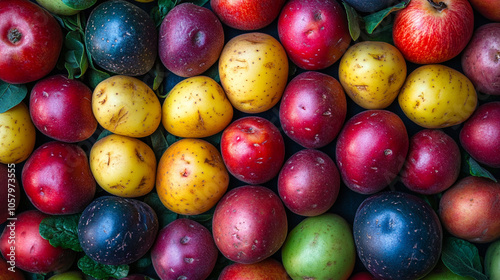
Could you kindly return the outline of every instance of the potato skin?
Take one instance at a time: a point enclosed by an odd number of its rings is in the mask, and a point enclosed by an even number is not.
[[[19,163],[27,159],[34,149],[36,138],[36,129],[31,119],[29,110],[25,103],[21,102],[21,103],[7,111],[0,114],[0,163],[8,164],[9,163]]]
[[[384,42],[370,41],[364,41],[351,46],[342,57],[339,66],[339,79],[347,95],[356,103],[360,106],[366,109],[383,109],[389,106],[396,98],[405,81],[407,73],[407,69],[405,59],[399,50],[392,45]]]
[[[149,136],[157,129],[160,124],[161,118],[161,105],[159,99],[148,85],[136,78],[123,75],[115,75],[100,82],[93,91],[92,102],[92,110],[97,120],[102,127],[116,134],[139,138]]]
[[[225,193],[229,184],[229,174],[224,164],[220,153],[215,146],[202,139],[184,138],[176,142],[169,146],[160,159],[157,170],[156,189],[160,199],[165,206],[170,210],[176,213],[184,215],[195,215],[203,213],[207,211],[215,205]]]
[[[258,113],[266,111],[274,106],[280,100],[286,85],[288,77],[288,59],[285,50],[278,40],[268,34],[256,32],[242,34],[232,38],[225,46],[222,51],[219,61],[219,69],[221,84],[232,104],[237,110],[247,113]]]
[[[209,77],[203,76],[195,76],[181,81],[173,87],[166,98],[162,106],[162,123],[166,130],[170,133],[177,136],[187,138],[201,138],[211,136],[221,131],[231,122],[233,115],[233,108],[222,87],[216,81]]]
[[[151,147],[138,139],[126,136],[111,134],[97,141],[92,147],[90,153],[90,168],[98,184],[106,191],[111,194],[121,197],[139,197],[147,194],[154,188],[157,164],[154,152]]]
[[[443,128],[453,126],[461,123],[468,119],[474,111],[477,105],[477,94],[472,83],[465,75],[450,67],[439,64],[430,64],[419,67],[409,74],[398,96],[398,101],[402,110],[407,117],[416,124],[425,128]]]

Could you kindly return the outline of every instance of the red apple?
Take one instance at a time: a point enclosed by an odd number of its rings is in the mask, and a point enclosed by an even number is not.
[[[286,3],[279,16],[277,25],[279,38],[291,61],[299,67],[308,70],[317,70],[326,68],[330,66],[340,59],[347,49],[351,41],[346,13],[341,4],[334,0],[291,0]]]
[[[323,73],[312,71],[304,72],[294,77],[288,84],[283,94],[279,110],[279,117],[283,130],[287,136],[299,144],[307,148],[319,148],[327,145],[335,139],[343,126],[347,112],[347,103],[345,94],[342,85],[332,76]]]
[[[483,16],[488,19],[492,21],[499,22],[500,20],[500,6],[497,0],[469,0],[473,8]]]
[[[441,130],[433,129],[425,129],[419,131],[410,138],[410,144],[408,154],[403,168],[400,173],[402,183],[411,191],[421,194],[436,194],[441,192],[453,185],[459,176],[461,165],[461,156],[459,146],[453,138]]]
[[[288,275],[282,263],[272,258],[268,258],[264,260],[253,264],[248,264],[234,263],[225,267],[220,274],[218,280],[232,280],[236,279],[241,280],[287,280],[291,279]]]
[[[21,191],[17,177],[16,172],[15,164],[0,164],[0,201],[3,201],[2,205],[0,209],[0,224],[4,223],[9,217],[13,217],[18,206],[21,198]]]
[[[351,117],[345,124],[338,137],[336,145],[336,162],[343,180],[347,187],[356,192],[363,194],[372,194],[380,191],[391,184],[397,176],[403,166],[409,147],[409,139],[405,125],[399,116],[390,111],[384,110],[365,110]]]
[[[397,12],[395,18],[393,28],[393,40],[395,45],[401,52],[407,61],[419,64],[424,64],[439,63],[450,60],[458,55],[466,46],[472,36],[474,28],[474,12],[468,0],[411,0],[407,7]]]
[[[96,131],[98,123],[93,113],[91,100],[92,96],[92,90],[85,84],[78,80],[70,79],[63,75],[57,74],[38,81],[32,89],[30,97],[30,114],[34,124],[42,133],[56,140],[67,142],[78,142],[88,139]]]
[[[304,216],[316,216],[324,213],[330,209],[336,201],[340,188],[340,175],[334,161],[325,153],[321,151],[313,149],[305,149],[297,152],[290,157],[285,163],[279,174],[278,181],[278,192],[280,197],[287,208],[296,214]]]
[[[196,5],[192,3],[183,3],[174,7],[166,16],[161,23],[159,33],[159,57],[166,68],[178,76],[186,77],[190,77],[201,74],[210,68],[218,59],[224,45],[224,31],[221,23],[215,14],[207,8]]]
[[[498,218],[500,213],[500,184],[486,178],[472,176],[468,176],[460,180],[450,188],[445,191],[439,202],[439,216],[444,228],[453,235],[471,242],[482,243],[487,243],[500,238],[500,219]]]
[[[212,222],[212,227],[213,235],[216,245],[221,253],[227,258],[235,262],[247,264],[257,263],[271,256],[279,250],[283,244],[286,238],[288,230],[288,223],[285,208],[278,195],[274,193],[271,189],[261,186],[244,185],[232,189],[226,193],[216,206]]]
[[[256,116],[248,116],[233,121],[222,133],[220,144],[222,158],[229,172],[239,180],[249,184],[262,184],[274,178],[279,172],[283,164],[285,156],[285,147],[283,137],[277,127],[267,119]]]
[[[7,262],[12,261],[16,268],[29,272],[39,274],[43,274],[51,272],[61,272],[66,270],[72,265],[76,255],[74,250],[58,247],[54,247],[45,239],[39,234],[39,226],[43,219],[50,216],[37,210],[27,210],[16,215],[16,220],[9,221],[3,231],[0,237],[0,251],[2,255]]]
[[[241,30],[256,30],[267,26],[277,18],[286,0],[211,0],[210,5],[212,9],[222,22],[230,27]]]
[[[470,156],[479,162],[494,168],[500,168],[500,101],[494,101],[485,103],[479,106],[469,119],[465,121],[463,126],[460,131],[459,138],[461,144],[465,151],[470,154]]]
[[[483,25],[476,29],[469,43],[462,54],[461,61],[461,65],[464,73],[471,81],[474,85],[477,91],[491,95],[500,95],[500,22]]]
[[[0,3],[0,54],[0,79],[8,83],[15,84],[19,84],[31,82],[39,79],[49,74],[54,68],[61,52],[63,41],[63,35],[61,27],[54,17],[47,11],[31,1],[25,0],[2,0]]]
[[[93,200],[96,190],[96,183],[91,172],[87,156],[82,148],[74,144],[65,143],[57,141],[52,141],[41,145],[35,150],[25,164],[21,173],[23,187],[29,199],[36,208],[45,213],[55,215],[80,213]]]

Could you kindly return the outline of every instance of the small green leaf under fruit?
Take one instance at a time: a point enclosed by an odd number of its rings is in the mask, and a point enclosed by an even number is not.
[[[82,77],[86,72],[88,68],[88,60],[86,55],[85,48],[83,41],[83,37],[79,31],[71,31],[66,34],[64,46],[65,46],[64,60],[65,60],[64,66],[68,72],[68,76],[70,79]]]
[[[353,41],[357,41],[359,37],[361,32],[360,23],[362,20],[360,16],[357,13],[355,9],[345,2],[344,1],[342,2],[346,11],[348,23],[348,27],[350,35]]]
[[[401,2],[396,5],[368,15],[363,17],[363,21],[365,22],[365,28],[368,33],[368,34],[372,34],[375,29],[378,25],[379,26],[390,13],[400,10],[406,7],[410,0],[406,0]]]
[[[99,135],[96,141],[97,141],[103,138],[112,134],[114,133],[108,130],[104,129],[103,130]]]
[[[10,84],[0,80],[0,113],[4,113],[17,105],[24,100],[26,96],[28,91],[26,85],[22,84]]]
[[[445,266],[454,273],[461,276],[470,276],[477,280],[488,280],[487,276],[483,274],[483,270],[479,253],[477,247],[473,244],[465,240],[453,237],[449,237],[444,239],[441,259]]]
[[[40,234],[44,239],[48,240],[51,245],[55,247],[60,247],[70,249],[79,252],[83,251],[80,245],[78,237],[78,225],[80,214],[74,214],[72,215],[58,215],[50,216],[42,220],[40,224],[39,229]]]
[[[466,161],[468,165],[470,175],[478,177],[482,177],[490,179],[494,181],[494,182],[498,182],[498,181],[488,170],[483,167],[469,155],[466,155]]]
[[[127,277],[130,269],[128,265],[106,265],[98,263],[86,255],[78,260],[77,264],[79,269],[85,274],[97,279],[106,279],[113,278],[118,279]]]
[[[63,3],[69,7],[74,9],[77,10],[84,10],[93,6],[97,1],[98,0],[62,0]]]
[[[150,136],[151,144],[152,148],[155,154],[157,161],[159,161],[169,145],[165,137],[163,132],[163,128],[161,126]]]

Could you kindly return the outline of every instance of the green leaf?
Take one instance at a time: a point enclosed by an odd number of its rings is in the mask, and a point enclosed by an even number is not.
[[[76,10],[84,10],[93,6],[97,1],[98,0],[61,0],[65,5]]]
[[[163,154],[169,146],[167,141],[164,135],[162,130],[163,130],[161,126],[150,136],[151,141],[151,145],[156,157],[156,158],[158,162],[161,158]]]
[[[380,25],[387,16],[391,13],[402,9],[406,7],[410,0],[406,0],[401,2],[396,5],[368,15],[363,17],[363,21],[365,22],[365,27],[366,31],[370,34],[372,34],[376,27]]]
[[[55,247],[59,247],[66,248],[79,252],[83,251],[80,245],[78,238],[78,225],[80,214],[74,214],[72,215],[56,215],[47,217],[43,219],[39,226],[39,230],[40,234],[44,239],[48,240],[51,245]]]
[[[167,225],[178,218],[178,214],[171,211],[163,205],[157,193],[155,192],[151,192],[144,198],[144,202],[151,206],[157,215],[159,221],[160,227],[161,228],[165,227]]]
[[[128,265],[106,265],[98,263],[86,255],[78,260],[77,264],[79,269],[85,274],[97,279],[105,279],[112,278],[119,279],[128,276],[129,270],[130,270]]]
[[[203,6],[211,0],[180,0],[178,4],[186,2],[189,2],[199,6]]]
[[[157,91],[160,87],[165,77],[166,69],[163,65],[161,61],[162,60],[157,59],[154,66],[153,71],[154,69],[154,78],[152,88],[155,91]]]
[[[83,35],[78,31],[71,31],[66,34],[65,41],[65,53],[64,57],[65,61],[64,65],[68,73],[68,77],[71,79],[75,78],[79,78],[83,76],[88,68],[88,61],[87,56],[85,51],[84,40]]]
[[[93,89],[101,82],[106,79],[112,76],[111,75],[111,74],[97,68],[94,64],[90,52],[86,46],[85,47],[88,61],[90,68],[88,71],[88,85]]]
[[[218,68],[218,62],[216,62],[208,69],[201,75],[203,75],[211,78],[218,83],[220,83],[220,78]]]
[[[362,20],[360,16],[357,13],[355,9],[345,2],[344,1],[342,2],[345,8],[347,16],[349,33],[350,33],[352,40],[354,41],[358,40],[359,37],[361,32],[360,23]]]
[[[211,209],[204,213],[196,215],[179,215],[178,218],[183,218],[190,219],[199,223],[211,231],[212,231],[212,221],[215,210],[215,206],[211,208]]]
[[[204,138],[204,140],[208,141],[208,142],[217,147],[220,145],[221,140],[223,131],[220,132],[214,135],[207,137]]]
[[[22,84],[10,84],[0,80],[0,113],[4,113],[17,105],[23,101],[26,96],[28,91],[26,85]]]
[[[153,7],[150,12],[153,19],[158,28],[161,24],[164,18],[168,13],[171,9],[177,5],[177,0],[158,0],[158,5],[157,7]]]
[[[53,15],[59,22],[63,28],[69,31],[79,31],[84,36],[85,21],[83,17],[82,13],[76,13],[78,14],[68,16],[60,15]]]
[[[103,130],[99,135],[96,141],[97,141],[105,137],[113,134],[114,133],[108,130],[104,129]]]
[[[473,244],[467,241],[453,237],[449,237],[444,240],[441,259],[445,266],[454,273],[461,276],[470,276],[477,280],[488,280],[488,276],[484,275],[480,256],[477,247]]]
[[[369,34],[366,32],[362,32],[360,36],[362,41],[377,41],[386,42],[392,44],[393,44],[392,33],[392,29],[393,25],[394,24],[391,23],[384,25],[377,28],[373,33]]]
[[[466,157],[466,161],[468,165],[470,175],[478,177],[482,177],[490,179],[494,181],[494,182],[498,182],[496,178],[486,169],[483,167],[469,155],[467,153]]]

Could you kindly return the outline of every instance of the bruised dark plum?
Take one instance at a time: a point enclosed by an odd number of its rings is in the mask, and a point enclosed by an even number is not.
[[[94,8],[89,16],[85,32],[85,43],[88,51],[91,55],[92,60],[99,66],[108,71],[118,74],[133,76],[137,76],[145,74],[152,68],[157,57],[158,41],[158,36],[154,22],[147,12],[139,7],[129,2],[122,0],[110,0],[102,3]]]
[[[130,264],[145,255],[152,246],[157,235],[159,226],[157,216],[153,209],[145,203],[138,200],[113,196],[103,196],[94,200],[83,212],[80,218],[78,226],[78,237],[84,252],[92,259],[101,264],[114,265]]]
[[[378,279],[396,279],[401,280],[419,279],[431,271],[439,260],[441,254],[443,233],[439,219],[435,211],[422,199],[412,194],[394,191],[385,191],[373,195],[365,199],[358,208],[353,223],[353,233],[358,255],[366,269]]]

